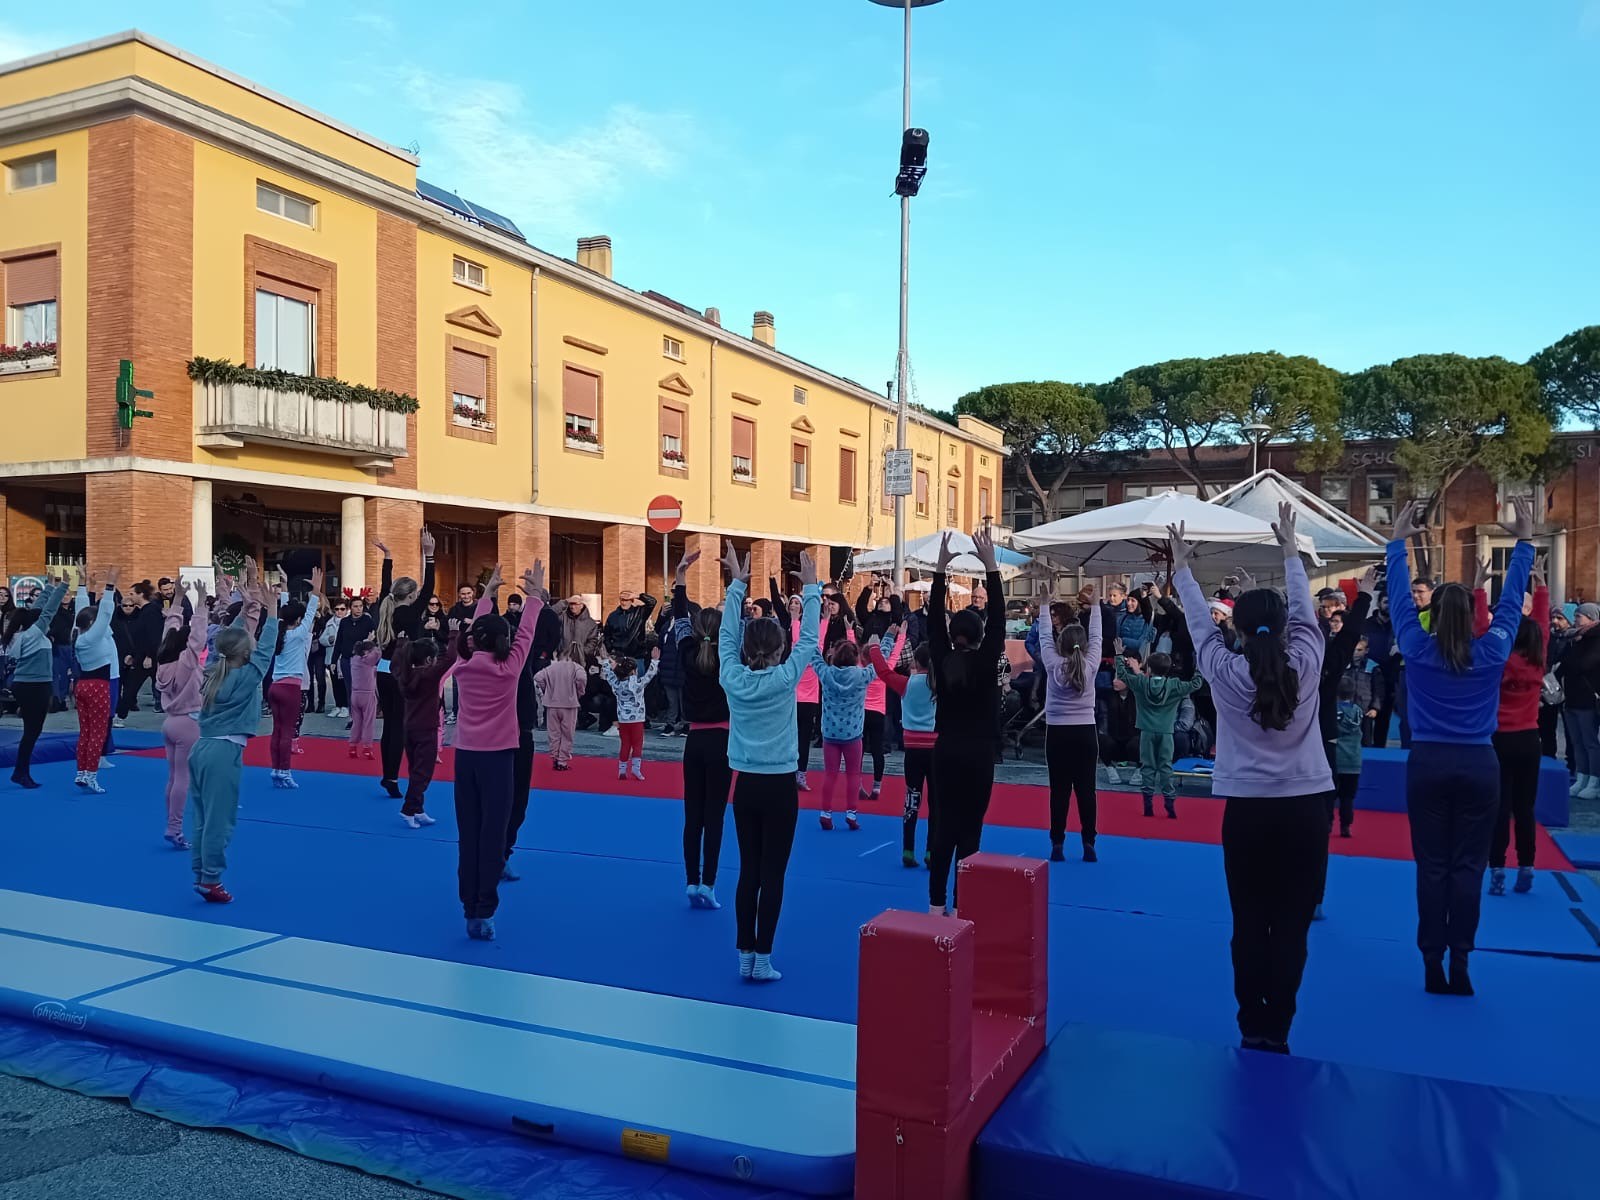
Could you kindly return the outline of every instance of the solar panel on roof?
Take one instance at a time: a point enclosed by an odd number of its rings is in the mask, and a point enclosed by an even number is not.
[[[524,241],[525,237],[511,220],[494,211],[472,203],[456,194],[418,179],[416,190],[419,196],[446,209],[463,220],[495,230]]]
[[[467,201],[467,207],[487,226],[497,229],[521,240],[525,240],[520,230],[510,219],[494,211]]]

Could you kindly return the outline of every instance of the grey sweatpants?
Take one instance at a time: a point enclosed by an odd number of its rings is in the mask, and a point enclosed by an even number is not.
[[[1175,798],[1175,782],[1172,768],[1174,749],[1174,736],[1170,733],[1163,734],[1141,731],[1140,737],[1141,787],[1144,796],[1149,797],[1158,794],[1168,798]]]
[[[190,785],[186,812],[191,848],[191,863],[198,882],[210,885],[219,881],[226,866],[226,850],[236,826],[241,775],[243,747],[234,742],[216,738],[202,738],[195,745],[189,756]]]

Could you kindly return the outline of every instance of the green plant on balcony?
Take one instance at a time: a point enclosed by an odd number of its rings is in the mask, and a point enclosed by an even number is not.
[[[317,399],[361,405],[380,411],[408,414],[418,411],[419,401],[413,396],[331,378],[301,375],[276,369],[252,368],[226,360],[217,360],[197,357],[188,362],[187,371],[192,380],[205,385],[246,385],[280,392],[305,394]]]

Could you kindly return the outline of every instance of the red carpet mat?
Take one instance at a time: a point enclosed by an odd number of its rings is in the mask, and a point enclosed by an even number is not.
[[[1210,797],[1179,797],[1177,820],[1143,817],[1141,796],[1124,791],[1099,791],[1098,830],[1105,835],[1220,845],[1224,800]],[[639,795],[681,800],[681,774],[677,762],[645,762],[645,782],[617,780],[614,758],[575,757],[568,772],[556,772],[547,754],[538,754],[533,784],[542,790]],[[1351,839],[1331,838],[1330,849],[1334,854],[1400,860],[1412,859],[1408,820],[1404,813],[1358,810]],[[996,783],[986,820],[988,824],[1046,830],[1049,822],[1048,790],[1043,786]],[[378,761],[348,757],[348,744],[342,740],[308,737],[300,741],[305,753],[294,757],[294,770],[341,773],[371,777],[374,788],[381,774]],[[861,811],[881,815],[901,812],[904,804],[904,780],[895,776],[885,778],[881,798],[858,804]],[[1538,863],[1556,869],[1572,869],[1569,860],[1543,827],[1538,828]],[[245,765],[270,768],[267,738],[257,737],[246,747]],[[803,809],[821,809],[821,770],[809,773],[813,791],[800,793]],[[444,749],[434,779],[450,783],[454,777],[453,749]],[[161,750],[134,751],[142,756],[162,757]],[[1075,809],[1068,825],[1073,832],[1079,828]]]

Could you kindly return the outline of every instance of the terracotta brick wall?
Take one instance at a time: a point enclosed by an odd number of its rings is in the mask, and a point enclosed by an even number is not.
[[[767,595],[770,586],[769,580],[776,577],[783,586],[782,541],[756,540],[751,542],[749,549],[750,563],[750,590],[755,595]]]
[[[0,500],[0,583],[8,582],[10,574],[35,574],[44,572],[46,555],[46,533],[44,515],[45,492],[18,489],[7,501]]]
[[[122,584],[175,575],[187,556],[194,481],[185,477],[130,471],[92,473],[86,477],[86,546],[88,570],[103,572],[111,565],[120,566]]]
[[[517,580],[524,569],[531,567],[536,559],[545,563],[548,583],[551,564],[550,522],[548,517],[531,514],[516,513],[501,516],[498,523],[498,557],[508,582]]]
[[[381,581],[382,553],[375,544],[381,540],[388,544],[394,559],[393,572],[395,578],[408,576],[420,582],[422,573],[420,543],[423,509],[421,502],[382,498],[367,498],[365,503],[366,547],[366,570],[370,588],[375,596]]]
[[[193,208],[193,142],[189,137],[142,118],[132,117],[91,127],[88,173],[87,448],[90,457],[121,452],[184,461],[193,459],[192,386],[185,367],[192,354]],[[133,360],[137,385],[155,391],[154,402],[141,402],[157,415],[138,421],[125,441],[116,420],[115,387],[119,359]]]
[[[602,564],[599,585],[602,606],[608,612],[615,606],[616,596],[622,590],[640,591],[646,589],[645,544],[646,530],[644,526],[622,525],[605,526],[602,535]]]
[[[419,394],[417,359],[417,316],[416,283],[417,228],[412,222],[381,212],[377,216],[377,387],[415,396]],[[418,475],[417,413],[407,415],[407,458],[397,459],[392,469],[376,473],[379,481],[393,486],[415,488]]]
[[[699,551],[701,558],[687,571],[686,590],[690,599],[702,605],[719,605],[723,597],[724,574],[719,562],[723,551],[721,537],[711,534],[688,534],[686,541],[686,552]],[[765,590],[759,590],[756,595],[766,595]]]

